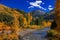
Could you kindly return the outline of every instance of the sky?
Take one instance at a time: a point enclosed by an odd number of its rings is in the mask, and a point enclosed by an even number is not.
[[[30,12],[34,10],[41,10],[45,12],[48,12],[54,9],[55,5],[55,0],[0,0],[0,3],[7,6],[12,8],[16,8],[20,10],[24,10],[26,12]]]

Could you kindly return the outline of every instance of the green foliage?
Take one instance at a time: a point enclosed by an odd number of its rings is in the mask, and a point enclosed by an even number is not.
[[[35,25],[35,22],[33,18],[30,24],[31,25]]]
[[[20,17],[18,19],[20,27],[24,27],[23,19]]]
[[[4,22],[6,24],[11,26],[13,23],[12,21],[15,19],[11,16],[7,14],[0,13],[0,22]]]
[[[39,16],[41,17],[37,17],[33,18],[33,19],[30,24],[33,25],[41,25],[44,20],[43,16]]]
[[[44,22],[44,17],[42,16],[40,17],[39,18],[39,24],[42,24],[43,20]]]

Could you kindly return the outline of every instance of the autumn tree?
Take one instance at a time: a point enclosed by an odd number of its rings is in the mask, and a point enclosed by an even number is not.
[[[57,26],[55,30],[59,31],[60,33],[60,0],[56,0],[56,4],[55,11],[55,19]]]
[[[55,17],[54,21],[52,25],[53,30],[50,30],[48,36],[50,36],[50,39],[53,40],[60,40],[60,0],[56,0],[55,9]],[[53,26],[53,24],[54,24],[54,25]],[[54,29],[54,27],[55,27],[55,28]],[[52,36],[51,37],[51,35],[52,35]]]
[[[30,23],[32,20],[32,16],[29,12],[27,16],[28,16],[28,20],[27,21],[29,26],[30,24]]]

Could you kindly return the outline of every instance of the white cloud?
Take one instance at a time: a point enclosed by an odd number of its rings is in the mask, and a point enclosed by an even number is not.
[[[33,6],[29,6],[28,8],[35,8]]]
[[[52,5],[49,5],[48,8],[49,10],[53,10],[53,9]]]
[[[32,5],[27,8],[32,8],[37,7],[44,10],[47,10],[40,5],[42,4],[46,4],[41,1],[42,0],[38,1],[36,0],[35,2],[31,2],[28,4]]]
[[[50,4],[48,7],[52,7]]]
[[[53,10],[53,8],[48,8],[49,10]]]

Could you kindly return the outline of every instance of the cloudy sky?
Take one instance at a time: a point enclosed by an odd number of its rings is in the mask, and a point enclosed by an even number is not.
[[[54,9],[55,5],[55,0],[0,0],[0,3],[10,7],[12,8],[16,8],[22,10],[26,11],[24,12],[29,12],[33,10],[41,10],[47,12],[48,12]]]

